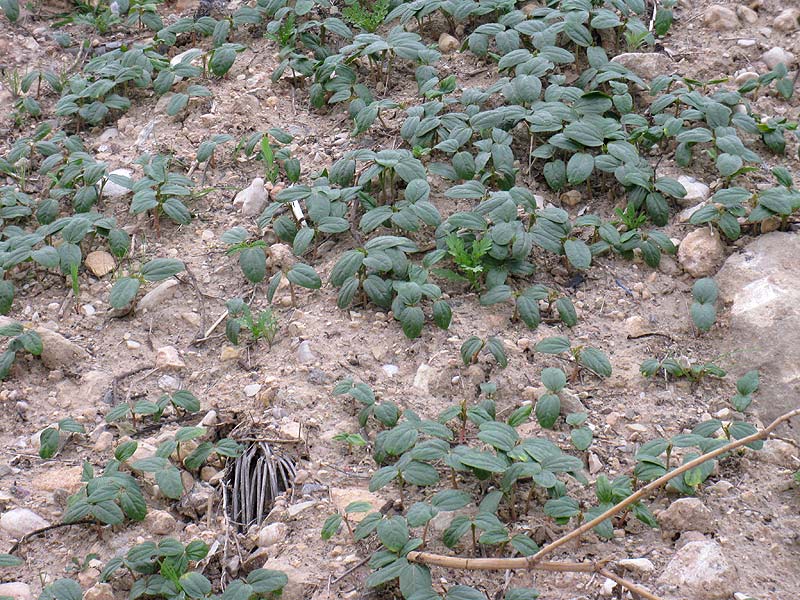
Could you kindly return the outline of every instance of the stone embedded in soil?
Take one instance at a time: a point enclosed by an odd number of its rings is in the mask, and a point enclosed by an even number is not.
[[[132,190],[116,183],[108,178],[103,186],[103,196],[109,198],[116,199],[123,198],[132,193]],[[111,171],[108,175],[116,175],[131,178],[133,174],[132,170],[124,168]]]
[[[685,271],[694,277],[704,277],[713,275],[724,259],[725,246],[717,232],[704,228],[692,230],[681,242],[678,249],[678,260]]]
[[[32,600],[33,596],[29,585],[22,582],[11,582],[0,584],[0,597],[9,597],[15,600]]]
[[[763,448],[759,451],[755,453],[755,459],[779,466],[796,470],[800,464],[798,460],[798,451],[796,447],[784,441],[775,439],[765,441]]]
[[[373,509],[367,512],[373,512],[380,510],[385,502],[383,498],[365,489],[359,488],[340,488],[332,487],[329,492],[331,499],[335,507],[340,513],[344,514],[346,507],[353,502],[368,502]],[[348,519],[358,522],[369,513],[366,512],[362,513],[353,513],[348,515]]]
[[[720,546],[715,541],[706,540],[690,542],[677,551],[657,581],[662,585],[675,587],[681,598],[690,598],[694,600],[721,600],[730,598],[736,588],[737,575],[734,567],[726,558]]]
[[[581,193],[577,190],[570,190],[566,192],[561,194],[559,198],[560,202],[564,205],[571,207],[577,206],[581,202],[582,198]]]
[[[620,54],[611,59],[611,62],[617,63],[627,68],[644,80],[649,81],[660,75],[670,74],[675,67],[675,63],[665,54],[654,52],[649,53],[626,53]]]
[[[459,40],[453,36],[445,32],[440,35],[438,42],[439,50],[444,54],[449,54],[457,51],[460,46]]]
[[[245,385],[244,390],[245,396],[249,398],[255,397],[261,389],[262,386],[259,384],[250,384],[246,386]]]
[[[434,370],[430,365],[422,363],[418,368],[415,374],[414,379],[412,384],[413,388],[420,392],[427,394],[429,393],[429,386],[435,374]]]
[[[619,566],[639,575],[651,573],[655,570],[655,565],[648,558],[637,558],[633,559],[624,559],[617,562]]]
[[[739,27],[739,21],[736,12],[730,8],[720,5],[712,5],[705,10],[704,17],[705,24],[713,30],[719,31],[728,30],[733,30]]]
[[[4,513],[0,518],[0,529],[2,529],[14,537],[19,538],[33,531],[49,526],[51,524],[31,510],[23,508],[14,508]]]
[[[89,354],[82,348],[58,333],[45,327],[38,327],[34,330],[41,336],[43,349],[41,355],[41,359],[43,363],[48,369],[53,370],[68,367],[74,369],[79,361],[84,359],[89,358]],[[4,325],[12,320],[2,317],[0,320],[0,326]]]
[[[787,33],[799,30],[800,28],[800,9],[796,8],[787,8],[777,15],[773,21],[773,26],[776,30]]]
[[[31,482],[36,489],[47,492],[53,492],[60,489],[65,490],[70,494],[77,492],[82,484],[82,472],[83,470],[81,466],[73,467],[59,467],[40,473],[34,477]]]
[[[174,296],[180,283],[175,279],[171,278],[164,281],[146,294],[136,303],[136,310],[145,310],[152,311],[162,306],[163,304]]]
[[[259,532],[257,540],[258,546],[264,548],[272,546],[284,540],[288,532],[288,528],[286,524],[279,522],[264,526]]]
[[[173,369],[182,369],[186,367],[185,362],[181,359],[177,349],[172,346],[165,346],[157,349],[155,364],[156,368]]]
[[[711,511],[698,498],[681,498],[672,503],[669,507],[658,514],[658,521],[661,527],[662,535],[666,538],[674,538],[676,534],[688,531],[697,531],[705,533],[710,533],[714,531],[714,522]]]
[[[710,194],[710,189],[708,185],[692,177],[681,175],[676,179],[685,189],[687,193],[683,198],[676,199],[680,205],[686,207],[695,205],[708,199]]]
[[[109,252],[98,250],[89,253],[85,258],[84,263],[87,269],[94,275],[99,278],[100,278],[113,271],[116,267],[116,262],[114,258]]]
[[[258,216],[263,211],[267,204],[268,200],[267,192],[264,186],[264,180],[258,177],[251,182],[250,186],[240,191],[235,197],[233,202],[234,206],[241,206],[242,212],[244,216]]]
[[[299,568],[290,562],[289,556],[282,556],[275,558],[271,558],[264,563],[263,569],[282,571],[286,574],[288,581],[280,596],[281,600],[308,600],[311,596],[305,589],[315,584],[312,573],[316,572],[323,575],[322,564],[308,565],[308,568]]]
[[[774,47],[762,54],[761,61],[771,70],[773,69],[782,63],[788,67],[792,65],[794,61],[794,55],[779,47]]]
[[[175,519],[169,512],[161,510],[150,510],[145,518],[144,524],[147,530],[154,535],[166,535],[172,533],[175,529],[177,524]]]
[[[726,344],[720,351],[738,351],[737,376],[755,368],[760,371],[761,379],[756,409],[763,421],[769,421],[786,412],[797,407],[797,391],[800,386],[800,374],[797,367],[800,362],[800,313],[797,308],[800,304],[800,263],[797,259],[800,254],[800,233],[773,232],[759,237],[728,258],[716,277],[722,301],[730,305],[730,330]],[[747,352],[741,353],[744,344]],[[796,438],[799,433],[792,433]]]

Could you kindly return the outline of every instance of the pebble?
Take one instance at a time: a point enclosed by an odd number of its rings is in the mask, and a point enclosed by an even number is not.
[[[87,589],[83,596],[83,600],[114,600],[114,595],[112,585],[108,583],[98,583]]]
[[[440,51],[444,54],[449,54],[457,51],[460,46],[459,40],[453,36],[445,32],[440,35],[438,42],[438,46]]]
[[[634,559],[624,559],[619,561],[618,565],[634,573],[641,574],[647,574],[652,572],[655,570],[655,566],[648,558],[638,558]]]
[[[246,397],[251,398],[256,396],[262,387],[260,384],[250,384],[244,387],[244,392]]]
[[[126,343],[127,348],[133,350],[137,350],[141,347],[141,343],[137,341],[133,340],[127,340]]]
[[[103,196],[109,198],[116,199],[123,198],[133,192],[131,190],[108,179],[103,186]],[[126,168],[122,168],[111,171],[108,175],[116,175],[131,178],[133,174],[132,170]]]
[[[96,312],[96,310],[94,306],[90,304],[85,304],[81,306],[81,312],[85,315],[83,316],[89,317],[93,316]]]
[[[697,531],[703,533],[710,533],[714,531],[714,520],[711,512],[698,498],[681,498],[672,503],[666,510],[660,512],[657,517],[662,530],[662,535],[666,538],[674,538],[676,534],[688,531]]]
[[[726,30],[732,30],[739,27],[739,21],[736,12],[728,7],[720,5],[712,5],[705,10],[704,17],[705,24],[713,30],[719,31]]]
[[[220,354],[220,360],[224,362],[238,360],[240,353],[240,349],[235,347],[226,345],[222,347]]]
[[[211,427],[215,426],[218,422],[218,414],[216,410],[209,410],[203,418],[200,423],[201,426],[206,427]]]
[[[0,529],[2,529],[14,537],[19,538],[33,531],[49,526],[51,524],[29,509],[21,508],[14,508],[4,513],[0,518]]]
[[[155,364],[156,368],[175,369],[182,369],[186,367],[185,362],[180,357],[177,349],[172,346],[164,346],[157,349]]]
[[[277,522],[268,525],[262,528],[258,535],[258,546],[264,548],[272,546],[285,539],[288,531],[288,527],[285,523]]]
[[[684,270],[695,278],[713,275],[724,260],[725,245],[716,231],[711,231],[707,228],[700,228],[692,231],[681,241],[678,250],[678,260]]]
[[[264,186],[264,180],[258,177],[251,182],[250,186],[239,192],[236,196],[233,202],[234,206],[241,206],[242,214],[251,217],[260,215],[266,206],[268,201],[268,197],[267,192]]]
[[[755,24],[758,20],[758,13],[752,9],[746,6],[741,5],[736,8],[736,14],[741,21],[748,24]]]
[[[794,62],[794,55],[779,47],[774,47],[761,55],[761,59],[770,70],[774,69],[778,64],[783,63],[788,67]]]
[[[303,340],[299,345],[296,351],[296,356],[299,363],[306,364],[316,361],[316,357],[311,349],[310,342],[307,340]]]
[[[745,71],[736,76],[734,83],[738,86],[744,85],[747,81],[758,78],[759,74],[755,72],[751,71]]]
[[[0,584],[0,597],[9,597],[15,600],[32,600],[33,596],[29,585],[22,582],[11,582]]]
[[[103,431],[98,437],[92,449],[96,452],[104,452],[108,450],[112,447],[114,436],[110,431]]]
[[[429,393],[429,386],[435,373],[433,369],[430,365],[423,363],[417,368],[412,385],[415,390],[425,393]]]
[[[299,503],[289,506],[287,510],[289,517],[295,517],[307,509],[311,508],[317,504],[317,500],[311,500]]]
[[[392,377],[398,373],[400,369],[397,365],[389,364],[384,364],[381,368],[388,377]]]
[[[773,26],[776,30],[787,33],[800,29],[800,9],[796,8],[787,8],[777,15],[773,21]]]
[[[175,529],[177,524],[175,519],[169,512],[162,510],[150,510],[145,519],[145,526],[150,533],[156,535],[166,535],[173,532]]]
[[[329,383],[330,379],[326,372],[316,367],[312,367],[309,371],[307,379],[308,382],[314,385],[326,385]]]
[[[177,378],[170,375],[162,375],[157,381],[159,388],[166,391],[178,391],[181,387],[181,381]]]
[[[84,260],[84,263],[87,269],[94,275],[99,278],[100,278],[113,271],[116,267],[116,262],[113,256],[109,253],[101,250],[97,250],[89,253]]]
[[[143,310],[151,311],[162,306],[168,300],[173,297],[176,292],[180,282],[173,278],[171,278],[162,282],[156,287],[143,296],[136,304],[136,310]]]
[[[756,44],[757,43],[755,39],[744,38],[742,39],[737,40],[737,45],[741,47],[746,47],[744,48],[755,46]]]

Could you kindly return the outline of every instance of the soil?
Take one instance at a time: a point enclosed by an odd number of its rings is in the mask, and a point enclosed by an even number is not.
[[[237,425],[239,434],[275,439],[289,439],[300,423],[301,442],[274,446],[298,459],[304,482],[288,494],[287,504],[312,503],[286,521],[286,538],[265,550],[226,527],[217,475],[206,471],[215,491],[211,511],[197,515],[166,499],[148,498],[149,506],[169,511],[178,519],[172,534],[185,542],[196,537],[219,544],[205,574],[222,581],[264,564],[287,570],[299,586],[287,591],[288,598],[380,598],[365,588],[366,566],[344,575],[374,549],[348,543],[342,533],[326,543],[318,532],[338,493],[348,499],[364,493],[375,466],[368,453],[332,440],[338,432],[358,432],[356,401],[330,393],[335,382],[347,376],[368,383],[379,396],[432,419],[448,404],[477,398],[480,382],[496,382],[498,412],[504,415],[531,398],[543,367],[564,365],[531,349],[540,338],[563,333],[563,325],[543,324],[534,332],[512,319],[509,306],[481,307],[476,295],[450,284],[444,286],[454,308],[453,323],[447,332],[426,326],[420,339],[406,340],[393,318],[369,308],[347,311],[335,309],[336,289],[300,290],[292,307],[287,289],[279,290],[276,301],[279,332],[271,348],[263,341],[234,357],[221,327],[210,330],[230,298],[252,296],[256,305],[266,307],[266,285],[249,285],[219,237],[232,226],[256,227],[231,204],[235,194],[263,172],[258,161],[235,160],[219,149],[214,165],[194,171],[193,179],[210,193],[191,204],[195,219],[184,228],[165,223],[159,237],[148,222],[129,215],[127,199],[99,207],[133,232],[133,258],[139,262],[157,256],[181,258],[188,266],[172,296],[151,310],[116,319],[109,314],[108,295],[114,279],[81,272],[78,309],[73,308],[69,283],[53,275],[25,279],[9,317],[55,330],[88,352],[88,357],[51,371],[37,358],[18,361],[0,393],[0,508],[27,507],[54,524],[62,515],[67,495],[77,489],[84,460],[100,469],[113,455],[100,436],[109,430],[116,444],[123,434],[103,420],[113,398],[153,398],[180,385],[201,399],[203,414],[216,410],[221,436]],[[743,374],[736,355],[719,355],[728,344],[724,307],[712,332],[698,336],[688,316],[693,279],[668,257],[659,270],[610,256],[597,261],[577,287],[568,287],[570,274],[551,258],[535,255],[535,280],[571,296],[581,319],[568,334],[575,344],[590,344],[608,353],[615,371],[605,382],[586,375],[569,384],[588,410],[595,437],[589,452],[609,477],[632,473],[637,446],[653,437],[674,435],[728,408],[736,377],[695,383],[643,379],[638,366],[645,358],[672,354],[702,361],[715,360],[736,376]],[[168,118],[156,97],[140,97],[116,123],[82,133],[89,148],[112,168],[130,168],[142,152],[169,152],[188,169],[200,142],[217,132],[240,136],[280,126],[295,136],[290,148],[307,174],[322,170],[349,149],[398,147],[402,110],[357,139],[347,134],[352,123],[342,110],[310,111],[307,90],[269,81],[278,50],[271,40],[243,35],[244,51],[226,77],[208,82],[214,97],[197,101],[180,117]],[[697,495],[713,514],[713,536],[737,571],[736,591],[764,600],[800,598],[800,497],[787,468],[749,452],[725,461]],[[766,0],[758,7],[758,21],[720,34],[704,24],[705,1],[678,4],[674,29],[661,43],[681,74],[704,80],[765,68],[757,62],[763,51],[778,45],[800,57],[800,34],[776,32],[769,27],[785,3]],[[154,535],[149,521],[112,528],[83,525],[57,529],[25,542],[20,549],[25,566],[2,572],[3,581],[25,581],[37,596],[44,584],[63,576],[77,577],[85,589],[97,581],[97,569],[90,566],[77,573],[75,563],[96,554],[103,561]],[[592,535],[552,557],[558,560],[650,558],[656,571],[635,579],[650,588],[676,551],[676,541],[630,521],[605,543]],[[505,585],[536,587],[545,599],[603,598],[603,578],[580,574],[532,573],[463,573],[436,568],[433,581],[477,585],[491,597]],[[51,20],[36,18],[36,11],[17,26],[0,19],[0,65],[4,70],[67,67],[76,59],[53,41]],[[46,426],[69,415],[85,424],[88,435],[71,440],[54,459],[39,459],[34,436]],[[496,335],[504,341],[510,364],[504,371],[487,358],[466,370],[459,360],[459,345],[470,335]],[[496,75],[469,52],[443,56],[439,72],[456,74],[462,87],[485,86]],[[324,278],[353,240],[341,237],[321,244],[307,259]],[[534,512],[513,525],[543,543],[569,530]],[[34,122],[15,127],[3,82],[0,87],[0,154],[8,141],[33,130]],[[404,105],[417,102],[413,73],[399,69],[387,95]],[[756,101],[759,112],[798,119],[798,96],[787,102],[765,94]],[[93,46],[140,35],[123,29],[100,37],[84,26],[64,27],[77,40],[94,34]],[[158,348],[177,347],[186,368],[155,369]],[[615,204],[608,198],[594,197],[571,209],[611,216]],[[155,444],[180,425],[168,422],[138,437],[138,442]],[[528,434],[545,435],[568,448],[568,427],[546,432],[530,423]],[[532,178],[523,182],[558,206],[560,200]],[[665,508],[676,496],[659,492],[650,504],[654,511]],[[162,15],[192,14],[195,6],[165,5]],[[665,230],[680,239],[693,228],[675,221]],[[307,340],[314,360],[301,363],[297,350]],[[421,31],[427,42],[435,42],[444,25]],[[15,540],[0,531],[0,549],[8,550]],[[687,173],[710,182],[699,164]],[[378,505],[394,498],[385,490],[374,498]],[[41,101],[47,111],[57,98],[52,94]],[[728,247],[731,253],[749,241],[746,237]],[[261,386],[251,397],[244,390],[255,383]],[[796,143],[786,153],[797,157]]]

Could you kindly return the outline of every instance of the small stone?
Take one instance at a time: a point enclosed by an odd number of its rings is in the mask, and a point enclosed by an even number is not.
[[[160,307],[166,302],[173,297],[176,292],[180,282],[174,278],[170,278],[161,283],[142,297],[136,304],[136,310],[145,310],[152,311]]]
[[[96,452],[104,452],[110,449],[113,445],[114,435],[109,431],[103,431],[98,437],[92,449]]]
[[[762,54],[761,59],[767,67],[770,71],[783,62],[789,68],[794,61],[794,55],[779,47],[775,47]]]
[[[310,342],[307,340],[303,340],[299,345],[296,351],[296,356],[298,361],[302,364],[306,364],[314,362],[316,360],[316,356],[314,354],[311,349]]]
[[[175,529],[177,524],[175,519],[169,512],[161,510],[150,510],[145,518],[145,526],[150,533],[154,535],[166,535],[172,533]]]
[[[610,61],[622,65],[643,79],[649,81],[660,75],[668,75],[673,73],[676,66],[673,60],[663,53],[657,52],[646,52],[642,53],[624,53],[616,56]]]
[[[686,207],[692,206],[705,201],[709,198],[710,192],[709,186],[704,183],[699,181],[695,178],[681,175],[676,179],[686,190],[686,195],[682,198],[676,199],[680,205]]]
[[[757,43],[755,39],[747,38],[744,38],[737,40],[737,45],[744,48],[754,47]]]
[[[658,521],[662,530],[662,535],[666,538],[675,538],[676,534],[688,531],[696,531],[704,533],[710,533],[714,531],[714,522],[712,512],[698,498],[681,498],[672,503],[669,507],[658,515]]]
[[[624,323],[628,338],[637,338],[652,332],[645,319],[639,315],[635,315],[627,318]]]
[[[155,364],[156,368],[177,369],[182,369],[186,367],[185,362],[180,357],[176,348],[172,346],[165,346],[157,349]]]
[[[288,531],[288,528],[286,524],[281,522],[277,522],[268,525],[262,528],[258,535],[258,546],[264,548],[272,546],[285,539]]]
[[[166,391],[178,391],[181,387],[181,381],[177,378],[170,375],[164,375],[158,378],[157,383],[159,388]]]
[[[98,583],[87,589],[83,596],[83,600],[114,600],[114,595],[112,585],[108,583]]]
[[[242,212],[244,216],[259,216],[266,206],[268,201],[268,197],[267,192],[264,186],[264,180],[259,177],[253,180],[248,188],[246,188],[238,193],[233,202],[234,206],[241,206]]]
[[[83,316],[89,317],[93,316],[96,312],[96,310],[94,306],[90,304],[85,304],[81,306],[81,312],[85,315]]]
[[[720,5],[711,5],[704,13],[704,23],[713,30],[719,31],[726,30],[733,30],[739,27],[739,21],[736,12],[728,7]]]
[[[200,423],[200,425],[207,428],[216,426],[218,423],[218,414],[216,410],[209,410],[203,418]]]
[[[105,180],[103,187],[103,196],[109,198],[116,199],[123,198],[132,193],[132,190],[117,183],[116,183],[109,178]],[[114,170],[109,173],[109,176],[114,175],[124,177],[131,178],[133,174],[132,170],[124,168]]]
[[[426,394],[429,393],[429,385],[435,373],[433,369],[430,365],[423,363],[418,367],[412,384],[413,388]]]
[[[224,362],[238,360],[240,356],[240,349],[236,347],[226,345],[222,347],[220,354],[220,360]]]
[[[387,376],[391,378],[398,373],[400,369],[397,365],[389,364],[384,364],[381,368]]]
[[[736,76],[734,83],[738,86],[743,86],[746,82],[759,77],[758,73],[751,71],[745,71]]]
[[[84,260],[84,264],[89,271],[97,277],[100,278],[113,271],[116,267],[116,262],[113,256],[107,252],[98,250],[89,253]]]
[[[244,387],[244,392],[246,397],[251,398],[256,396],[262,387],[260,384],[250,384]]]
[[[438,42],[439,50],[444,54],[449,54],[454,52],[458,50],[460,46],[459,40],[453,36],[445,32],[440,35]]]
[[[289,517],[293,518],[305,511],[311,508],[317,504],[317,500],[308,500],[310,501],[303,502],[289,506],[287,510]]]
[[[789,33],[800,29],[800,9],[796,8],[787,8],[777,15],[773,21],[773,28],[782,32]]]
[[[217,469],[211,466],[205,465],[200,470],[200,479],[205,482],[211,482],[220,473]]]
[[[680,594],[694,600],[721,600],[730,598],[737,586],[736,570],[727,560],[719,544],[709,540],[689,542],[677,551],[658,580],[661,584],[675,586]]]
[[[15,600],[32,600],[33,596],[29,585],[22,582],[12,582],[8,583],[4,583],[0,584],[0,597],[9,597]]]
[[[126,347],[131,350],[136,350],[140,349],[141,345],[141,343],[137,341],[133,340],[127,340],[126,343]]]
[[[752,9],[746,6],[741,5],[736,8],[736,14],[741,21],[748,24],[755,24],[758,20],[758,13]]]
[[[4,513],[0,518],[0,527],[9,534],[17,538],[19,538],[33,531],[49,526],[50,524],[31,510],[23,508],[14,508]]]
[[[577,205],[581,202],[582,198],[581,193],[577,190],[570,190],[560,195],[560,202],[564,205],[569,207],[573,207]]]
[[[678,260],[685,271],[694,277],[703,277],[713,275],[724,260],[725,245],[716,231],[711,231],[707,228],[700,228],[692,231],[681,241],[678,251]]]
[[[597,455],[590,451],[588,461],[589,471],[591,475],[598,473],[603,470],[603,466]]]
[[[624,559],[619,561],[618,565],[634,573],[641,574],[647,574],[652,572],[655,570],[655,566],[648,558],[637,558],[635,559]]]

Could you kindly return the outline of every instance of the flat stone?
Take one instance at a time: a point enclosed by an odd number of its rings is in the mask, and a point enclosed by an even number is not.
[[[800,9],[796,8],[787,8],[777,15],[773,21],[773,28],[782,32],[789,33],[800,29]]]
[[[704,227],[693,230],[681,241],[678,250],[678,260],[685,271],[694,277],[699,278],[713,275],[724,260],[725,246],[717,232]]]
[[[626,53],[620,54],[611,59],[611,62],[620,64],[627,68],[642,79],[648,82],[660,75],[667,75],[672,73],[676,67],[674,61],[665,54],[656,52],[640,53]]]
[[[150,510],[145,518],[145,526],[150,533],[154,535],[166,535],[172,533],[175,529],[177,524],[175,518],[169,512],[161,510]]]
[[[29,585],[22,582],[10,582],[0,584],[0,597],[10,597],[15,599],[13,600],[32,600],[33,596]]]
[[[423,363],[417,369],[412,385],[414,389],[426,394],[429,393],[429,387],[435,372],[431,366]]]
[[[152,311],[160,307],[175,295],[180,282],[173,277],[162,282],[156,287],[143,296],[136,304],[136,310],[145,310]]]
[[[311,508],[317,504],[316,499],[307,501],[295,504],[289,506],[287,510],[289,516],[293,518],[305,511]]]
[[[118,199],[123,198],[132,193],[132,190],[109,179],[107,179],[103,186],[103,196],[114,199]],[[130,178],[134,175],[132,170],[125,168],[117,169],[110,172],[109,176],[113,175]]]
[[[182,369],[186,367],[185,362],[181,359],[177,349],[172,346],[165,346],[157,349],[155,364],[156,368],[175,369]]]
[[[710,510],[698,498],[681,498],[674,502],[657,516],[664,537],[673,538],[680,533],[691,530],[706,533],[713,533],[715,526],[713,516]]]
[[[655,570],[655,566],[648,558],[637,558],[633,559],[625,559],[618,561],[618,565],[634,573],[641,574],[647,574],[652,572]]]
[[[100,278],[113,271],[116,267],[116,262],[113,256],[109,253],[101,250],[97,250],[89,253],[84,260],[84,264],[89,271],[97,277]]]
[[[260,531],[258,535],[258,546],[263,548],[272,546],[284,540],[288,532],[288,528],[286,524],[281,522],[277,522],[265,526]]]

